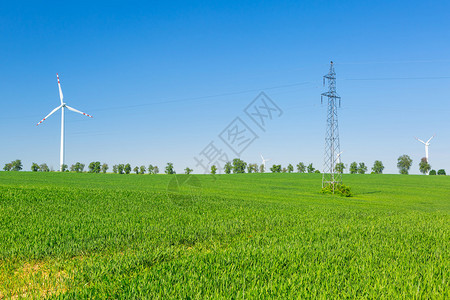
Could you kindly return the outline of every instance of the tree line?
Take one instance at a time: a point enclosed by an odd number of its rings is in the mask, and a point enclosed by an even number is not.
[[[227,162],[224,166],[224,174],[239,173],[266,173],[265,164],[248,163],[236,157],[232,162]],[[118,174],[128,174],[132,173],[139,174],[159,174],[159,167],[151,164],[147,167],[144,165],[132,167],[129,163],[113,165],[112,172]],[[401,155],[397,161],[397,166],[400,174],[408,174],[413,162],[411,158],[407,155]],[[446,175],[445,169],[433,170],[425,157],[419,163],[419,169],[421,173],[432,175]],[[96,161],[89,164],[87,172],[92,173],[107,173],[110,165]],[[348,168],[350,174],[364,174],[369,170],[364,162],[352,162]],[[320,171],[314,168],[312,163],[307,165],[302,162],[300,162],[294,166],[297,173],[320,173]],[[294,167],[291,163],[284,167],[279,164],[273,164],[269,170],[273,173],[294,173]],[[69,167],[65,163],[62,167],[63,172],[76,172],[78,173],[85,172],[85,164],[78,162]],[[3,169],[5,171],[20,171],[24,168],[20,159],[17,159],[9,163],[6,163]],[[38,164],[33,162],[31,166],[31,171],[36,172],[48,172],[53,171],[48,167],[46,163]],[[371,169],[371,174],[382,174],[385,167],[380,160],[376,160]],[[168,162],[164,170],[165,174],[175,174],[173,163]],[[343,173],[347,166],[341,162],[336,165],[336,172]],[[217,165],[212,165],[210,169],[210,174],[216,174],[218,170]],[[194,170],[186,166],[184,170],[184,174],[191,174]]]
[[[436,173],[436,171],[431,169],[431,166],[425,157],[423,157],[419,163],[419,171],[423,174],[436,175],[446,175],[446,173],[444,169],[439,169]],[[400,174],[409,174],[409,170],[412,164],[413,160],[407,155],[403,155],[398,158],[397,162],[397,166]]]

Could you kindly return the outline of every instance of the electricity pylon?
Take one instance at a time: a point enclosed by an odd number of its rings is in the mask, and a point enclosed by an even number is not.
[[[338,126],[337,102],[339,99],[339,108],[341,103],[341,97],[336,92],[336,74],[334,68],[333,62],[331,61],[329,73],[323,76],[323,81],[324,87],[327,80],[328,84],[328,91],[321,94],[321,101],[323,104],[323,97],[327,97],[327,124],[325,142],[324,165],[322,183],[322,187],[326,187],[331,185],[334,193],[335,185],[342,183],[342,174],[336,171],[336,166],[340,157],[337,155],[340,151],[339,133]]]

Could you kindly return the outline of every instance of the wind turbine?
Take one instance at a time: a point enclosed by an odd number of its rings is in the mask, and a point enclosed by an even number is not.
[[[341,152],[337,154],[337,163],[341,163],[341,154],[345,151],[341,151]]]
[[[428,151],[431,139],[435,137],[435,135],[434,135],[426,142],[425,142],[421,140],[416,137],[414,138],[425,145],[425,156],[428,163],[428,156],[429,158]]]
[[[57,78],[59,90],[61,104],[50,112],[47,116],[42,119],[36,126],[40,124],[44,121],[50,116],[58,110],[61,109],[61,135],[60,156],[60,171],[63,171],[64,157],[64,109],[66,108],[74,112],[84,115],[88,117],[93,118],[91,115],[82,112],[78,110],[67,105],[63,101],[63,95],[60,83],[60,81],[58,73],[56,74]]]
[[[264,171],[266,171],[266,161],[270,161],[270,159],[263,159],[265,158],[261,155],[263,154],[260,155],[262,159],[262,163],[264,166]]]

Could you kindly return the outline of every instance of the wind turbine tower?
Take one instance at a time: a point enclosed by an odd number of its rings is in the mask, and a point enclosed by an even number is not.
[[[265,158],[261,155],[263,154],[260,155],[262,159],[262,165],[264,165],[264,172],[266,172],[266,162],[271,160],[269,159],[263,159]]]
[[[425,156],[428,163],[429,153],[429,147],[431,139],[432,139],[436,136],[434,135],[426,142],[425,142],[420,139],[416,137],[414,138],[425,145]]]
[[[322,183],[322,187],[330,186],[331,184],[334,193],[335,186],[342,183],[342,174],[336,171],[336,166],[340,159],[340,148],[338,124],[337,101],[339,101],[339,108],[341,103],[341,98],[336,91],[336,75],[333,63],[331,60],[329,71],[329,73],[323,76],[323,84],[328,83],[328,91],[321,94],[321,104],[326,96],[327,108],[327,113],[326,134],[325,141],[324,164]]]
[[[58,110],[61,109],[61,134],[60,155],[60,171],[63,171],[64,159],[64,109],[67,108],[67,109],[78,113],[88,117],[93,118],[91,115],[82,112],[78,110],[67,105],[63,101],[63,95],[60,83],[60,81],[58,73],[57,72],[57,77],[58,85],[59,89],[60,101],[61,104],[50,112],[47,116],[40,121],[37,125],[41,124],[44,121],[50,116]]]
[[[341,154],[345,151],[340,151],[342,152],[337,153],[337,162],[338,164],[341,163]]]

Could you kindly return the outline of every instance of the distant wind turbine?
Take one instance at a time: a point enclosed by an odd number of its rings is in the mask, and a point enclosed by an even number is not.
[[[37,125],[41,124],[44,121],[50,116],[58,110],[61,109],[61,135],[60,156],[60,171],[63,171],[64,159],[64,108],[66,108],[74,112],[84,115],[88,117],[93,118],[91,115],[82,112],[78,110],[67,105],[63,101],[63,95],[60,83],[60,81],[58,73],[56,74],[57,78],[59,90],[61,104],[50,112],[47,116],[40,121]]]
[[[261,155],[263,154],[260,155],[262,159],[262,165],[264,165],[264,171],[266,171],[266,162],[271,160],[269,159],[263,159],[265,158]]]
[[[341,163],[341,154],[345,151],[341,151],[341,152],[337,154],[337,163]]]
[[[425,156],[428,163],[429,153],[429,147],[431,139],[435,137],[435,135],[434,135],[426,142],[425,142],[420,139],[416,137],[414,138],[425,145]]]

